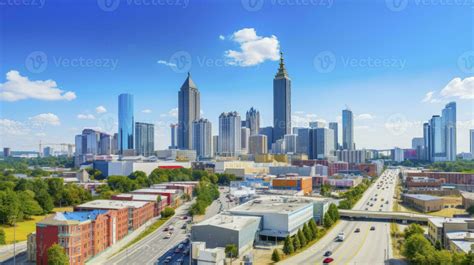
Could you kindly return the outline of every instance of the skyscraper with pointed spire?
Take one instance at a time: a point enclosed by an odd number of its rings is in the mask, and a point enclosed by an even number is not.
[[[273,138],[273,143],[280,139],[283,139],[284,135],[291,134],[291,81],[286,70],[283,57],[283,53],[280,51],[280,62],[278,71],[273,81],[273,123],[274,127]]]
[[[178,149],[193,149],[192,136],[192,123],[200,118],[200,93],[197,87],[192,80],[189,72],[187,78],[181,87],[178,96]]]

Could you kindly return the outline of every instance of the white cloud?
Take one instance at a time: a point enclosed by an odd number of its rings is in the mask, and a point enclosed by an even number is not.
[[[327,124],[327,121],[318,117],[316,114],[312,113],[307,113],[303,111],[294,111],[291,117],[292,121],[292,127],[307,127],[309,126],[309,122],[318,121]]]
[[[152,110],[150,109],[144,109],[140,112],[148,114],[152,112]]]
[[[103,106],[102,105],[95,108],[96,112],[96,113],[100,114],[102,113],[106,113],[107,111],[107,109]]]
[[[356,119],[359,120],[371,120],[375,118],[375,116],[372,116],[374,115],[367,113],[362,114],[358,115]]]
[[[177,118],[178,116],[178,108],[174,108],[169,111],[167,112],[169,113],[162,114],[159,116],[164,117],[170,117]]]
[[[276,36],[273,35],[269,37],[258,36],[254,28],[244,28],[237,31],[232,34],[231,39],[240,45],[240,51],[232,50],[228,50],[225,52],[225,56],[231,59],[228,63],[232,65],[242,66],[244,67],[257,65],[267,60],[275,61],[279,59],[279,42]]]
[[[56,126],[60,125],[60,120],[58,116],[52,113],[44,113],[29,118],[29,119],[32,123],[32,125],[37,126],[51,125]]]
[[[434,91],[430,91],[426,93],[425,96],[422,100],[422,102],[426,103],[427,102],[432,102],[434,93],[435,93]]]
[[[41,80],[31,81],[25,76],[21,76],[19,72],[15,70],[11,70],[6,75],[7,81],[4,83],[0,83],[0,100],[7,101],[15,101],[27,99],[52,100],[65,100],[69,101],[75,99],[76,97],[75,93],[71,91],[66,92],[57,87],[55,80],[47,80],[43,81]]]
[[[176,67],[176,64],[169,62],[168,62],[165,60],[158,60],[157,62],[158,64],[162,64],[170,67]]]
[[[219,35],[219,39],[221,40],[225,40],[225,37],[223,35]]]
[[[6,119],[0,119],[0,134],[3,135],[27,135],[30,131],[28,127],[23,124],[22,122]]]
[[[78,114],[77,117],[78,119],[83,120],[94,120],[95,118],[95,116],[91,114]]]
[[[452,97],[462,99],[474,99],[474,77],[468,77],[463,80],[461,78],[457,77],[452,80],[441,90],[440,95],[446,98],[450,98]]]

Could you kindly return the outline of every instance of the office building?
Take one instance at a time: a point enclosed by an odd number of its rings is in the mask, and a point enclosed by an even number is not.
[[[212,138],[212,144],[213,156],[217,156],[218,154],[218,147],[219,137],[218,135],[214,135]]]
[[[212,148],[212,125],[210,121],[202,118],[193,122],[193,130],[192,128],[193,136],[193,148],[196,152],[198,159],[205,159],[213,157]]]
[[[312,129],[320,128],[324,128],[326,124],[324,123],[326,122],[320,121],[312,121],[314,122],[309,122],[309,127]]]
[[[200,93],[197,87],[191,78],[189,72],[187,78],[181,87],[178,96],[178,149],[192,149],[193,146],[192,141],[192,122],[200,118]]]
[[[246,114],[245,127],[249,128],[250,130],[250,135],[254,135],[259,134],[260,126],[260,116],[259,111],[258,111],[252,107]]]
[[[442,111],[442,115],[433,115],[429,122],[423,125],[424,139],[426,154],[426,159],[432,162],[445,161],[455,161],[457,153],[456,123],[456,102],[449,102]]]
[[[54,151],[52,147],[46,146],[48,147],[44,147],[43,150],[43,157],[48,157],[53,156],[53,153]]]
[[[285,147],[286,147],[284,139],[280,139],[276,141],[276,142],[272,144],[272,148],[271,149],[273,154],[285,154],[286,152]]]
[[[296,134],[297,136],[296,153],[299,154],[304,154],[309,155],[310,151],[310,128],[306,128],[297,127],[293,128],[293,134]]]
[[[110,135],[106,133],[100,132],[99,135],[99,154],[102,155],[110,155],[111,153],[111,147],[112,139]]]
[[[341,161],[349,163],[354,163],[358,164],[361,163],[365,163],[367,158],[367,151],[365,150],[337,150],[335,153],[338,161]]]
[[[120,94],[118,100],[118,112],[119,110],[118,119],[119,122],[118,127],[118,135],[119,137],[118,142],[119,150],[119,154],[124,155],[134,155],[134,127],[135,123],[134,116],[134,99],[132,94],[124,93],[126,94]]]
[[[6,147],[4,148],[3,149],[3,155],[6,159],[6,157],[10,157],[11,155],[11,149],[7,147]]]
[[[325,159],[329,157],[334,156],[334,142],[333,144],[334,138],[333,132],[331,129],[323,128],[315,128],[310,130],[310,159]]]
[[[393,148],[391,153],[392,157],[392,160],[396,162],[401,162],[405,160],[404,154],[405,154],[404,150],[400,148],[396,147],[394,149]]]
[[[470,152],[473,158],[474,158],[474,129],[470,129],[469,135],[470,137]]]
[[[118,154],[119,150],[118,152],[118,133],[114,133],[114,134],[111,140],[111,154],[115,155]]]
[[[177,149],[178,147],[177,143],[178,135],[178,124],[173,124],[175,123],[171,124],[170,125],[170,133],[171,143],[169,147],[169,149]]]
[[[431,212],[438,211],[444,208],[443,199],[443,198],[435,196],[428,195],[422,194],[402,194],[402,199],[405,204],[422,212]]]
[[[353,118],[353,114],[351,110],[347,109],[346,109],[342,111],[342,132],[343,140],[342,138],[343,144],[343,149],[350,150],[354,149],[354,131]]]
[[[424,138],[422,137],[416,137],[412,138],[412,145],[411,143],[412,149],[417,149],[417,147],[422,146],[424,146]]]
[[[330,122],[329,125],[329,129],[333,130],[334,138],[334,149],[332,150],[335,150],[339,149],[338,134],[338,123],[336,122]]]
[[[241,120],[240,115],[236,112],[229,112],[227,113],[222,113],[219,117],[219,130],[218,151],[221,156],[226,156],[230,157],[237,156],[241,154]]]
[[[456,161],[457,149],[456,124],[457,123],[456,118],[456,102],[449,102],[442,111],[442,115],[444,131],[445,135],[445,143],[446,161]]]
[[[263,135],[267,136],[267,150],[269,150],[270,151],[272,146],[273,140],[273,127],[269,126],[268,127],[264,127],[260,129],[260,134]]]
[[[137,155],[148,156],[153,156],[154,154],[154,124],[140,122],[136,122],[135,127],[135,147],[136,153]]]
[[[284,136],[285,152],[286,153],[293,153],[293,154],[297,153],[297,140],[298,136],[294,134],[289,134]]]
[[[246,127],[242,127],[241,130],[241,153],[243,154],[247,154],[248,152],[249,147],[249,143],[250,129]]]
[[[273,81],[273,127],[274,129],[272,142],[276,142],[278,140],[283,139],[284,135],[291,134],[291,81],[286,70],[282,53],[280,53],[281,57],[278,71]]]
[[[267,137],[266,135],[256,134],[258,135],[253,135],[249,137],[249,152],[247,153],[254,155],[267,154],[268,152]]]

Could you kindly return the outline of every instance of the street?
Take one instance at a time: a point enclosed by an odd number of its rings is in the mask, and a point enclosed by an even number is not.
[[[383,264],[392,257],[390,233],[390,224],[382,222],[352,221],[340,220],[338,224],[334,227],[321,239],[315,244],[303,252],[280,263],[283,264],[321,264],[323,260],[326,251],[331,251],[335,264]],[[392,169],[387,169],[367,190],[362,197],[352,209],[358,210],[377,211],[392,211],[394,192],[395,194],[396,179],[398,176],[398,170]],[[335,239],[340,232],[344,232],[346,239],[342,242],[337,242]],[[361,232],[354,232],[358,227]]]

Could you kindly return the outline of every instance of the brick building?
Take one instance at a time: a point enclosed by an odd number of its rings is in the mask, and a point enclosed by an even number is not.
[[[407,178],[412,177],[425,177],[437,179],[444,179],[444,183],[448,184],[465,185],[474,186],[474,174],[472,173],[450,172],[408,172],[407,174]]]
[[[163,195],[147,194],[116,194],[118,195],[113,195],[111,199],[113,200],[132,201],[141,201],[150,202],[154,204],[154,216],[158,216],[164,208],[168,205],[167,202],[167,196]],[[161,199],[159,203],[158,201],[159,196]]]

